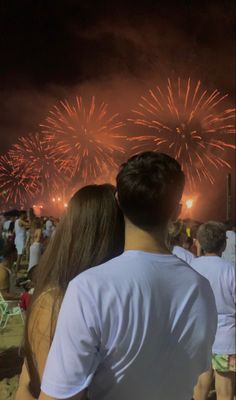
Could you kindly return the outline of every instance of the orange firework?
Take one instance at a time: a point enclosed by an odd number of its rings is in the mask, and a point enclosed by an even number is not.
[[[29,168],[33,171],[33,173],[37,174],[41,183],[41,189],[42,193],[57,190],[59,185],[62,180],[61,174],[59,170],[59,162],[57,166],[57,161],[54,149],[50,145],[49,143],[45,141],[42,134],[37,133],[33,134],[30,134],[27,136],[19,138],[17,143],[13,146],[9,153],[13,160],[15,164],[15,166]]]
[[[40,184],[38,179],[38,175],[34,175],[32,169],[28,166],[23,165],[16,167],[15,163],[11,156],[9,154],[0,156],[0,185],[1,199],[6,203],[19,207],[23,207],[27,205],[33,197],[39,193],[40,189]]]
[[[79,175],[85,183],[89,179],[93,179],[100,175],[106,168],[116,168],[116,158],[119,154],[124,153],[121,139],[126,138],[116,131],[124,125],[119,119],[117,114],[109,116],[107,109],[107,104],[102,103],[97,107],[95,103],[95,97],[92,97],[90,105],[86,107],[81,97],[76,97],[75,103],[71,104],[66,100],[53,108],[48,117],[45,124],[41,125],[43,133],[46,135],[48,142],[54,146],[62,167],[66,171],[72,171],[71,176]]]
[[[134,117],[129,120],[135,124],[150,128],[154,131],[147,136],[137,136],[129,139],[136,142],[131,150],[136,151],[144,150],[148,148],[159,149],[168,152],[181,162],[186,175],[187,181],[191,188],[195,187],[197,182],[207,179],[213,184],[214,178],[210,168],[226,167],[231,168],[230,164],[224,159],[224,151],[227,149],[236,149],[234,142],[235,138],[235,110],[230,108],[219,112],[217,109],[228,95],[221,95],[219,91],[215,90],[210,94],[205,90],[201,89],[201,81],[194,85],[189,78],[186,85],[178,78],[177,82],[172,82],[169,78],[166,88],[162,90],[158,85],[155,90],[149,90],[148,95],[141,97],[137,110],[132,110]]]

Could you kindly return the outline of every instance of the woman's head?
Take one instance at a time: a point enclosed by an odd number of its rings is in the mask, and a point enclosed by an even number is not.
[[[39,292],[44,287],[52,285],[58,287],[64,291],[71,279],[86,269],[102,263],[122,253],[124,245],[124,225],[123,216],[117,204],[115,197],[115,189],[112,185],[105,184],[101,185],[92,185],[86,186],[76,192],[70,201],[66,212],[57,226],[55,233],[42,257],[39,267]]]
[[[41,229],[42,227],[42,222],[40,218],[39,217],[35,217],[34,219],[33,217],[32,224],[32,228],[35,229]]]

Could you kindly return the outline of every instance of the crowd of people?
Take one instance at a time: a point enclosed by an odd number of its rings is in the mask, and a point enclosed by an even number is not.
[[[10,288],[10,276],[14,274],[16,282],[20,284],[19,271],[26,265],[28,274],[24,278],[30,291],[25,305],[27,309],[23,349],[25,359],[15,400],[51,399],[144,400],[206,400],[214,380],[218,400],[233,400],[236,367],[235,328],[235,231],[232,224],[212,221],[200,224],[178,219],[181,211],[181,199],[184,188],[184,175],[178,162],[164,153],[146,152],[133,157],[120,167],[115,186],[107,184],[85,186],[74,194],[65,213],[60,220],[35,216],[32,210],[1,215],[0,228],[1,232],[0,291],[5,299],[16,299]]]

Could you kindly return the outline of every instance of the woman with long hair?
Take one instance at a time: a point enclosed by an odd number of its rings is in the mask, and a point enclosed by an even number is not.
[[[42,376],[47,357],[54,334],[59,309],[69,282],[80,273],[90,267],[97,266],[122,253],[124,246],[124,220],[115,198],[115,188],[110,184],[85,186],[76,193],[69,202],[67,211],[58,225],[54,236],[40,260],[37,273],[37,281],[34,293],[27,316],[24,342],[25,360],[20,379],[19,386],[15,400],[29,400],[36,399],[39,395]],[[73,303],[71,309],[71,318],[73,318]]]

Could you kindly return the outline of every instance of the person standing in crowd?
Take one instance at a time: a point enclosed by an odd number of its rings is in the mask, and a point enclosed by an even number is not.
[[[45,236],[50,239],[53,231],[53,226],[54,226],[53,222],[53,218],[51,217],[49,217],[46,222],[45,227]]]
[[[5,218],[3,224],[3,228],[2,233],[4,241],[5,242],[7,241],[8,237],[8,231],[11,223],[11,219],[9,215],[7,214],[5,214]]]
[[[212,367],[209,371],[200,376],[194,392],[194,400],[207,400],[213,377],[213,369],[215,373],[215,383],[217,396],[217,400],[233,400],[234,396],[234,387],[236,367],[236,345],[235,341],[236,335],[236,311],[235,307],[236,303],[236,285],[235,266],[222,258],[221,255],[225,248],[226,244],[226,236],[225,227],[222,223],[211,221],[200,226],[197,234],[197,238],[204,255],[193,260],[191,266],[209,281],[215,296],[218,315],[218,326],[215,341],[213,346]]]
[[[189,264],[190,265],[195,256],[190,251],[185,248],[184,247],[184,242],[185,244],[188,238],[186,231],[186,228],[183,221],[179,220],[178,221],[172,222],[169,226],[169,239],[171,252],[178,257]]]
[[[26,242],[26,231],[29,227],[29,225],[27,221],[27,215],[25,211],[21,211],[18,219],[16,219],[15,224],[15,244],[17,251],[16,271],[16,275],[18,271],[21,263],[22,257]]]
[[[0,264],[0,292],[6,301],[7,300],[18,300],[20,296],[13,293],[11,293],[10,288],[11,285],[10,278],[12,271],[13,264],[15,261],[17,257],[17,253],[15,245],[11,243],[6,243],[3,250],[3,258]]]
[[[164,153],[146,152],[132,157],[122,166],[117,177],[117,198],[125,217],[125,253],[97,267],[89,269],[74,279],[69,285],[60,310],[56,331],[45,368],[40,399],[83,399],[85,388],[88,388],[90,400],[158,400],[189,400],[198,375],[210,368],[211,350],[215,335],[217,319],[214,297],[209,282],[198,274],[183,261],[171,254],[167,246],[168,225],[170,220],[176,220],[180,209],[180,202],[184,186],[184,175],[178,162]]]
[[[39,217],[35,217],[32,221],[30,229],[30,246],[29,259],[28,272],[31,271],[35,275],[37,264],[38,266],[39,262],[42,252],[42,225],[41,220]]]
[[[89,267],[93,267],[121,254],[124,248],[124,219],[115,199],[115,188],[111,185],[105,184],[103,185],[92,185],[84,187],[74,194],[68,205],[67,211],[59,223],[53,237],[50,241],[39,263],[34,295],[31,301],[26,324],[25,343],[24,349],[26,357],[21,376],[18,390],[15,400],[32,400],[39,397],[40,385],[46,360],[53,336],[59,308],[70,280]],[[70,313],[73,319],[74,307],[72,303]]]
[[[226,247],[223,253],[222,254],[222,258],[223,258],[227,261],[233,263],[235,266],[236,262],[236,234],[234,230],[233,229],[233,223],[230,221],[226,221],[225,225],[226,229],[226,235],[227,239],[226,243]]]

